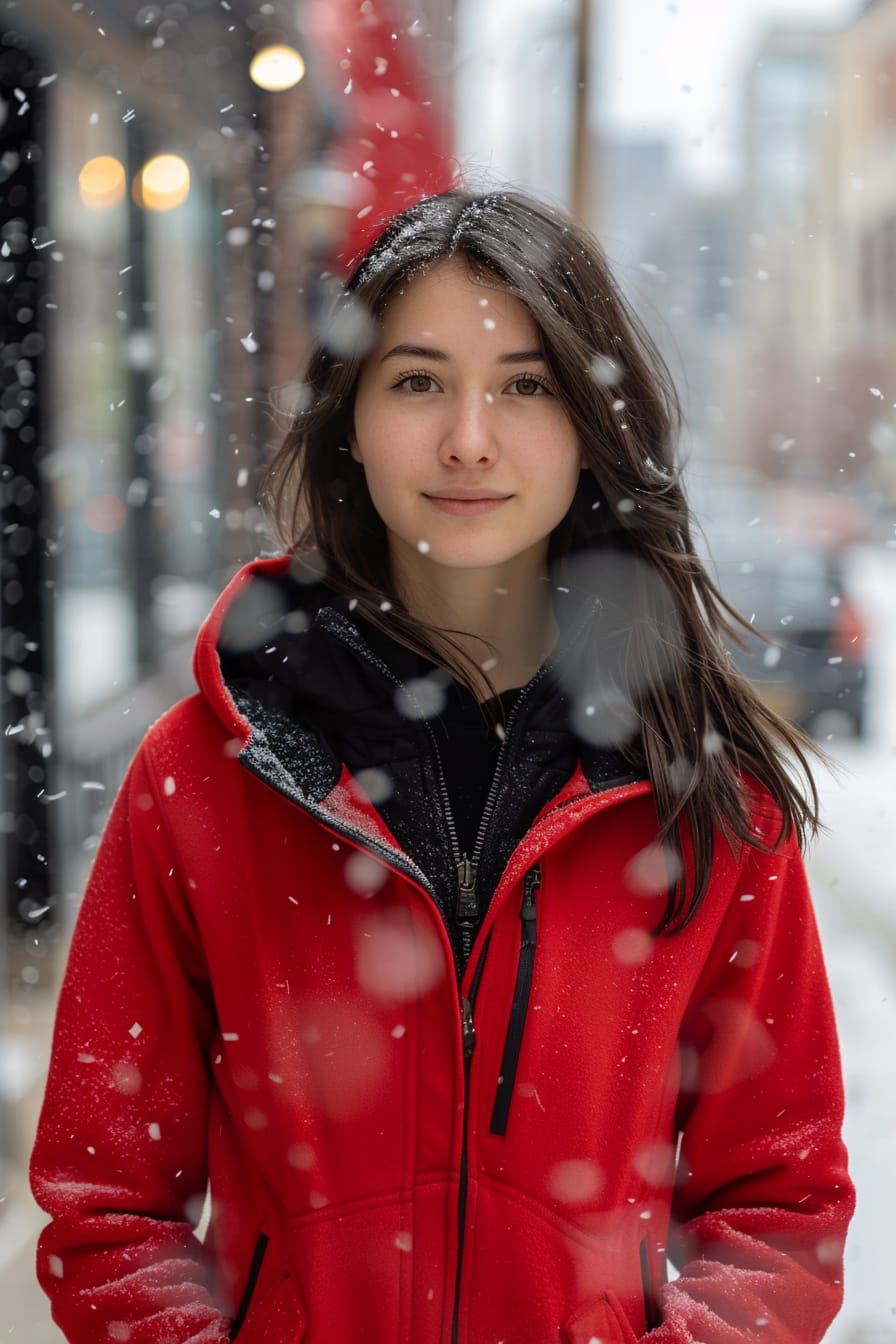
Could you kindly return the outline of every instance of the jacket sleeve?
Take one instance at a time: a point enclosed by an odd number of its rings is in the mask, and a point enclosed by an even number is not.
[[[52,1216],[38,1246],[38,1276],[52,1303],[53,1317],[71,1344],[94,1344],[98,1340],[128,1340],[132,1344],[207,1344],[228,1339],[228,1323],[215,1303],[201,1243],[195,1234],[206,1188],[207,1053],[214,1019],[203,959],[159,805],[160,788],[149,767],[145,742],[120,789],[98,850],[76,924],[59,1003],[46,1093],[30,1168],[36,1201]]]
[[[809,1344],[820,1339],[842,1303],[843,1246],[855,1200],[842,1143],[843,1087],[832,1004],[803,864],[795,841],[787,841],[769,855],[750,847],[682,1031],[681,1142],[669,1254],[681,1275],[659,1291],[660,1323],[649,1335],[650,1344],[739,1344],[764,1338],[777,1344]]]

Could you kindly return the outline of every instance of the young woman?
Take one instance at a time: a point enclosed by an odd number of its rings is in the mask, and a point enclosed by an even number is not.
[[[594,240],[560,212],[517,192],[427,198],[392,221],[357,268],[309,368],[306,400],[270,470],[267,501],[287,553],[250,564],[230,584],[198,637],[197,692],[150,729],[114,805],[75,930],[32,1174],[37,1197],[53,1219],[41,1237],[38,1274],[72,1343],[181,1344],[239,1338],[242,1344],[590,1344],[647,1336],[658,1344],[820,1341],[841,1300],[842,1247],[853,1201],[840,1136],[842,1088],[830,1000],[799,850],[817,820],[803,737],[772,714],[734,670],[722,644],[737,625],[694,554],[689,514],[674,461],[675,398],[657,355],[624,306]]]

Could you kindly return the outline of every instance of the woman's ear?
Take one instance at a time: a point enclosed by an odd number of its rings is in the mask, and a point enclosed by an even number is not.
[[[348,433],[347,440],[352,458],[358,463],[362,463],[362,458],[354,431],[353,430]]]

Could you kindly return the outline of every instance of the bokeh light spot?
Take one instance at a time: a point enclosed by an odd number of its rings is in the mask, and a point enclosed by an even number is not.
[[[121,162],[112,156],[101,155],[88,160],[83,166],[79,174],[78,183],[81,200],[89,210],[100,211],[111,209],[122,201],[125,193],[126,181],[125,169]]]
[[[174,154],[160,154],[146,162],[134,182],[134,200],[148,210],[163,212],[174,209],[187,199],[190,189],[190,170],[184,159]]]
[[[264,48],[255,55],[250,65],[250,77],[257,86],[268,92],[279,92],[293,87],[301,81],[305,73],[305,62],[300,53],[291,46],[284,44],[273,44]]]

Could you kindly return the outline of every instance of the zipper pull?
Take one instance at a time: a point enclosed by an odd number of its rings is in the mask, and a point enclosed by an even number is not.
[[[535,895],[541,884],[541,869],[539,863],[526,872],[524,879],[523,896],[520,914],[523,922],[523,944],[534,947],[536,943],[536,908]]]
[[[456,866],[457,881],[456,917],[459,923],[478,923],[480,913],[476,887],[478,864],[472,861],[465,854]]]
[[[469,1060],[472,1056],[476,1041],[476,1032],[473,1017],[472,1002],[466,997],[461,1000],[463,1046],[465,1059]]]

